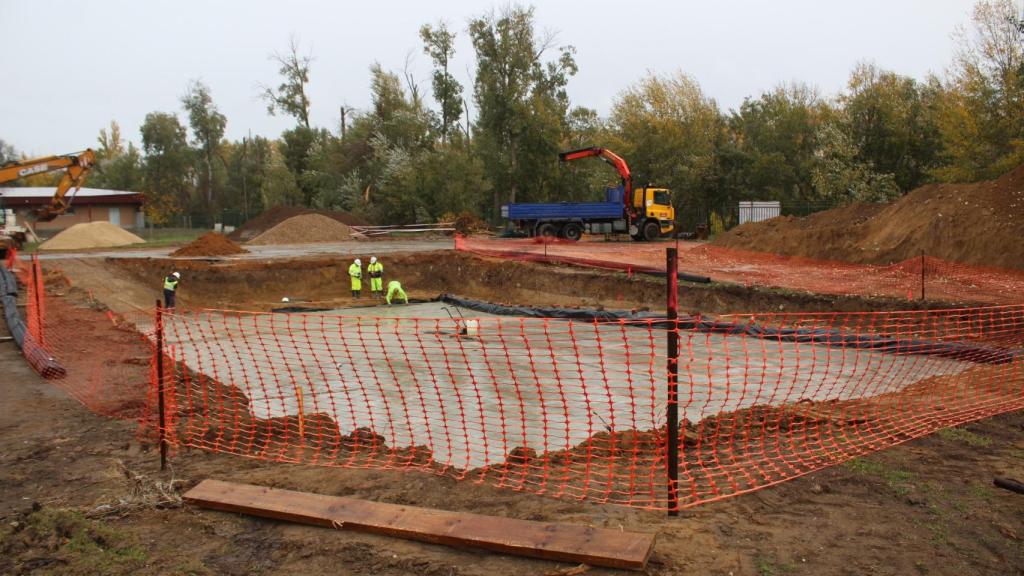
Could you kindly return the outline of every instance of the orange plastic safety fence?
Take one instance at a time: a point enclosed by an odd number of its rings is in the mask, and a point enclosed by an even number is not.
[[[893,297],[914,300],[922,299],[971,304],[1012,304],[1020,302],[1020,294],[1024,293],[1024,271],[964,264],[926,256],[917,257],[887,266],[820,260],[725,248],[699,242],[679,242],[679,265],[681,271],[723,282],[802,290],[825,294]],[[665,272],[665,243],[583,241],[577,242],[536,238],[530,239],[495,239],[457,236],[455,245],[458,250],[489,257],[544,262],[556,262],[607,269],[637,272]]]
[[[24,350],[30,364],[46,378],[95,413],[120,418],[137,419],[145,414],[149,389],[152,342],[147,336],[153,329],[152,311],[142,311],[132,314],[114,314],[84,291],[74,289],[61,274],[47,275],[37,258],[25,259],[18,257],[11,262],[20,284],[19,299],[24,305],[24,320],[27,332]]]
[[[261,314],[213,311],[165,316],[167,432],[173,444],[270,460],[335,466],[422,470],[524,491],[653,509],[673,508],[666,475],[666,341],[669,330],[679,330],[681,444],[678,506],[686,507],[757,489],[946,427],[1024,406],[1024,305],[964,310],[857,314],[778,314],[681,321],[577,321],[517,318],[433,319]]]
[[[34,336],[64,372],[48,372],[51,381],[97,413],[140,419],[142,435],[154,440],[162,430],[173,447],[189,447],[261,459],[328,466],[420,470],[541,494],[659,510],[690,506],[758,489],[950,426],[1024,407],[1024,304],[915,312],[738,315],[709,319],[594,321],[493,317],[449,319],[348,317],[330,314],[264,314],[221,311],[164,314],[159,318],[164,352],[155,349],[157,319],[151,314],[117,315],[31,261],[16,260],[27,317],[37,316]],[[680,443],[677,500],[668,497],[666,419],[667,339],[678,330]],[[159,383],[164,383],[165,419],[161,429],[157,408]]]

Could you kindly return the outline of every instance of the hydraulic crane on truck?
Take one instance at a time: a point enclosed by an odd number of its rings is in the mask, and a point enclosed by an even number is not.
[[[24,160],[11,161],[0,166],[0,184],[30,176],[60,170],[64,171],[49,205],[43,206],[33,211],[33,216],[36,221],[48,222],[67,212],[74,198],[96,161],[95,153],[90,149],[77,153]],[[4,216],[0,233],[0,251],[4,256],[8,247],[20,247],[26,237],[24,230],[7,217],[8,211],[3,211]],[[26,222],[30,233],[30,224]]]
[[[651,241],[673,232],[675,214],[669,189],[646,186],[635,187],[630,169],[621,157],[607,149],[599,147],[591,147],[559,153],[559,159],[563,162],[592,157],[602,158],[616,169],[622,180],[622,187],[608,188],[604,202],[562,202],[509,204],[502,207],[502,216],[509,220],[510,225],[532,236],[557,236],[570,240],[579,240],[584,232],[599,234],[628,233],[636,241]]]

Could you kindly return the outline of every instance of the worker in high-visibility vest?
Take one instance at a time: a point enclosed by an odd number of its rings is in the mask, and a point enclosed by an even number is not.
[[[361,283],[362,271],[361,260],[357,258],[349,267],[348,271],[351,281],[351,290],[353,298],[359,298],[361,293]]]
[[[388,283],[388,288],[386,296],[386,301],[388,305],[392,305],[392,298],[401,299],[404,304],[408,304],[408,298],[399,281],[393,280]]]
[[[166,309],[175,309],[175,301],[176,289],[181,277],[179,272],[176,271],[164,278],[163,291],[165,306]]]
[[[372,256],[368,265],[367,270],[370,280],[372,296],[376,297],[383,296],[383,266],[374,255]]]

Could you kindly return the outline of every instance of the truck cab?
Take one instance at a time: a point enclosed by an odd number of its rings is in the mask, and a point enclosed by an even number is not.
[[[643,187],[634,188],[633,208],[642,216],[630,226],[630,235],[635,239],[640,239],[650,241],[660,236],[671,234],[674,228],[675,213],[671,200],[671,191],[665,188]]]

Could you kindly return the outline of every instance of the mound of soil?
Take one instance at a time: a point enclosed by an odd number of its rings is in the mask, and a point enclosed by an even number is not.
[[[714,243],[721,246],[789,255],[875,264],[888,264],[919,256],[923,252],[928,256],[980,265],[1024,269],[1024,165],[995,180],[968,184],[935,184],[922,186],[890,204],[870,205],[858,204],[817,213],[804,218],[784,217],[742,225],[717,238]]]
[[[214,256],[231,255],[245,253],[249,252],[233,242],[225,236],[217,233],[212,232],[206,234],[187,245],[173,252],[170,256]]]
[[[113,247],[144,243],[145,240],[118,226],[107,222],[99,221],[97,222],[75,224],[39,245],[38,250],[76,250],[81,249]]]
[[[370,223],[348,212],[323,210],[319,211],[307,208],[290,206],[279,206],[270,209],[248,221],[228,235],[229,239],[239,242],[249,241],[285,221],[296,216],[312,214],[318,214],[335,220],[346,225],[366,225]]]
[[[291,244],[326,242],[337,242],[351,239],[351,229],[346,225],[336,220],[320,214],[313,213],[291,217],[249,241],[249,244],[262,245]]]

